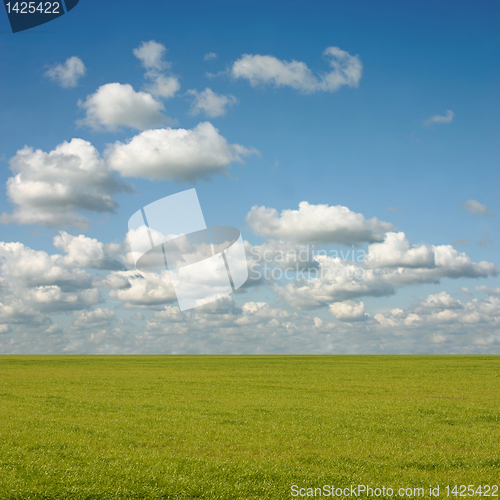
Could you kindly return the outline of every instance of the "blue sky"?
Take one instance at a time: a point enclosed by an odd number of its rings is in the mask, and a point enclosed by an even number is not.
[[[306,353],[341,352],[500,352],[500,287],[498,275],[499,154],[500,6],[494,2],[189,2],[120,2],[120,7],[83,0],[70,13],[39,27],[12,35],[6,15],[0,14],[0,197],[1,227],[0,352],[38,352],[287,352]],[[248,282],[243,291],[188,312],[180,312],[168,276],[137,278],[126,240],[128,218],[138,209],[158,199],[195,186],[207,223],[238,227],[254,256],[268,248],[296,250],[307,244],[330,253],[351,248],[378,256],[381,265],[359,264],[363,272],[374,273],[360,283],[332,280]],[[52,175],[47,154],[66,142],[70,144],[51,166],[59,173]],[[346,262],[315,260],[311,266],[348,268]],[[194,141],[187,149],[177,134],[184,133]],[[80,167],[92,172],[82,178]],[[90,150],[96,155],[88,167]]]

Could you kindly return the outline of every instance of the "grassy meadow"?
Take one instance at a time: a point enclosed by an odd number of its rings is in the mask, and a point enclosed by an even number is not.
[[[239,499],[292,499],[291,486],[306,487],[369,485],[373,487],[424,487],[427,499],[429,486],[440,484],[440,497],[446,497],[445,485],[500,484],[500,356],[0,356],[0,499]]]

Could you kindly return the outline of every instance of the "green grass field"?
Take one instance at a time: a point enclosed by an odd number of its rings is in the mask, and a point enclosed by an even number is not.
[[[440,497],[446,497],[445,485],[500,485],[500,356],[0,356],[0,499],[131,499],[148,498],[181,499],[291,499],[291,486],[306,487],[369,485],[376,487],[424,487],[427,499],[430,485],[440,485]]]

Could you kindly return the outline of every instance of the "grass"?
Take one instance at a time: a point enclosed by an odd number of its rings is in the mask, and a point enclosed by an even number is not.
[[[292,498],[290,486],[308,487],[364,485],[393,487],[424,487],[427,498],[430,485],[441,484],[440,497],[446,484],[500,484],[500,356],[0,356],[0,499],[128,499],[151,498],[174,499],[271,499]]]

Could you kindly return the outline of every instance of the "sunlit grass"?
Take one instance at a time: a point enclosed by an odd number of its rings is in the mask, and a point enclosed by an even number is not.
[[[494,356],[53,356],[0,356],[0,499],[111,499],[166,498],[270,499],[291,498],[290,486],[357,485],[426,487],[426,497],[430,484],[498,484],[500,480],[500,357]]]

